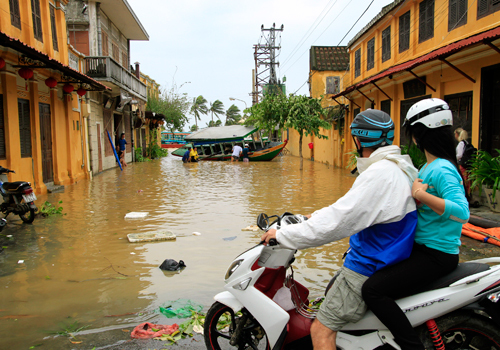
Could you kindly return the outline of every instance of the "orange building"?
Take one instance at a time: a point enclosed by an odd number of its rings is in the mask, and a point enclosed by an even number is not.
[[[497,102],[496,93],[500,88],[500,16],[500,2],[492,0],[415,0],[411,1],[397,0],[388,5],[349,42],[350,68],[342,77],[342,90],[330,98],[348,106],[348,112],[345,124],[347,129],[356,114],[368,108],[375,108],[383,110],[390,114],[396,125],[395,144],[408,144],[401,130],[402,123],[410,106],[421,99],[434,97],[446,100],[454,114],[454,127],[461,127],[469,131],[473,144],[490,152],[500,147],[500,106]],[[355,149],[352,138],[346,137],[345,151]]]
[[[86,108],[85,100],[80,97],[90,91],[107,91],[105,86],[79,71],[79,62],[70,62],[67,42],[66,21],[64,9],[69,1],[29,0],[0,0],[0,161],[0,165],[16,171],[9,175],[9,181],[23,180],[31,182],[37,194],[45,193],[54,186],[71,184],[88,175],[86,171],[88,160],[85,154],[85,135],[82,114],[82,110]]]

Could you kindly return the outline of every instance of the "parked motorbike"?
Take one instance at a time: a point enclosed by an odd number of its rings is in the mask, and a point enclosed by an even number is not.
[[[294,279],[292,264],[297,250],[284,248],[275,241],[266,246],[262,242],[238,256],[231,264],[225,276],[225,290],[214,297],[215,301],[206,315],[204,330],[206,348],[217,350],[234,348],[241,349],[312,349],[310,327],[317,312],[309,299],[309,290]],[[492,257],[459,264],[455,271],[410,296],[397,300],[398,305],[403,309],[427,349],[500,349],[500,257]],[[359,322],[346,325],[337,335],[337,348],[342,350],[357,349],[400,349],[389,331],[369,309]],[[286,213],[280,216],[269,217],[261,213],[256,223],[264,231],[302,222],[308,218]]]
[[[34,221],[36,212],[38,210],[34,202],[37,198],[29,182],[22,181],[10,182],[3,182],[0,178],[0,191],[4,201],[0,205],[0,211],[5,214],[6,218],[11,212],[19,216],[24,223],[31,223]],[[15,173],[14,171],[0,166],[0,175],[10,173]]]

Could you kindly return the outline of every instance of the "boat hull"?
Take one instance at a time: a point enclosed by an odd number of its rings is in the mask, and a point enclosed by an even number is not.
[[[271,161],[281,153],[283,149],[286,145],[286,141],[275,146],[259,150],[254,151],[249,153],[249,161]],[[231,154],[220,154],[208,156],[201,155],[200,153],[199,158],[200,161],[211,160],[217,160],[222,161],[231,160]],[[182,157],[185,152],[188,149],[184,147],[172,152],[172,155]]]

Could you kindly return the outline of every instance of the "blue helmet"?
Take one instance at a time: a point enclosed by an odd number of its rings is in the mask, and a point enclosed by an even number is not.
[[[394,123],[388,114],[382,111],[373,109],[369,109],[358,114],[354,119],[351,125],[351,135],[359,140],[362,148],[375,148],[392,145],[394,138]]]

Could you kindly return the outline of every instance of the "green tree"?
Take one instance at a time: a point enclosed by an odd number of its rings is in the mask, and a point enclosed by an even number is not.
[[[222,124],[221,120],[216,120],[218,121],[213,122],[215,121],[211,121],[208,123],[207,124],[208,127],[218,127],[222,125]]]
[[[192,133],[193,132],[198,130],[198,126],[196,125],[192,125],[190,129]]]
[[[224,107],[223,103],[219,100],[217,100],[212,103],[210,103],[210,107],[209,110],[211,113],[211,117],[213,122],[213,115],[215,114],[218,120],[219,118],[220,120],[219,116],[220,114],[224,114]]]
[[[197,121],[200,120],[201,122],[201,118],[200,115],[202,114],[206,115],[208,112],[207,104],[207,100],[201,95],[193,99],[193,101],[190,112],[194,115],[195,119],[195,123],[197,128]]]
[[[175,82],[170,89],[161,91],[158,97],[148,95],[147,102],[147,110],[155,113],[164,115],[166,123],[164,127],[172,132],[176,131],[182,131],[188,120],[186,115],[191,105],[187,94],[180,94],[175,84]]]
[[[327,129],[331,129],[331,124],[322,118],[328,113],[321,105],[321,99],[310,98],[302,95],[291,95],[287,97],[282,94],[267,95],[262,102],[250,108],[251,115],[246,119],[245,125],[253,125],[259,129],[272,130],[277,126],[281,129],[284,128],[294,128],[299,134],[299,155],[301,159],[300,168],[302,171],[303,167],[302,145],[303,137],[312,134],[319,138],[327,139],[329,137],[320,134],[320,128]]]
[[[226,119],[225,126],[238,124],[238,123],[241,119],[240,110],[237,106],[233,104],[229,108],[226,112]]]

